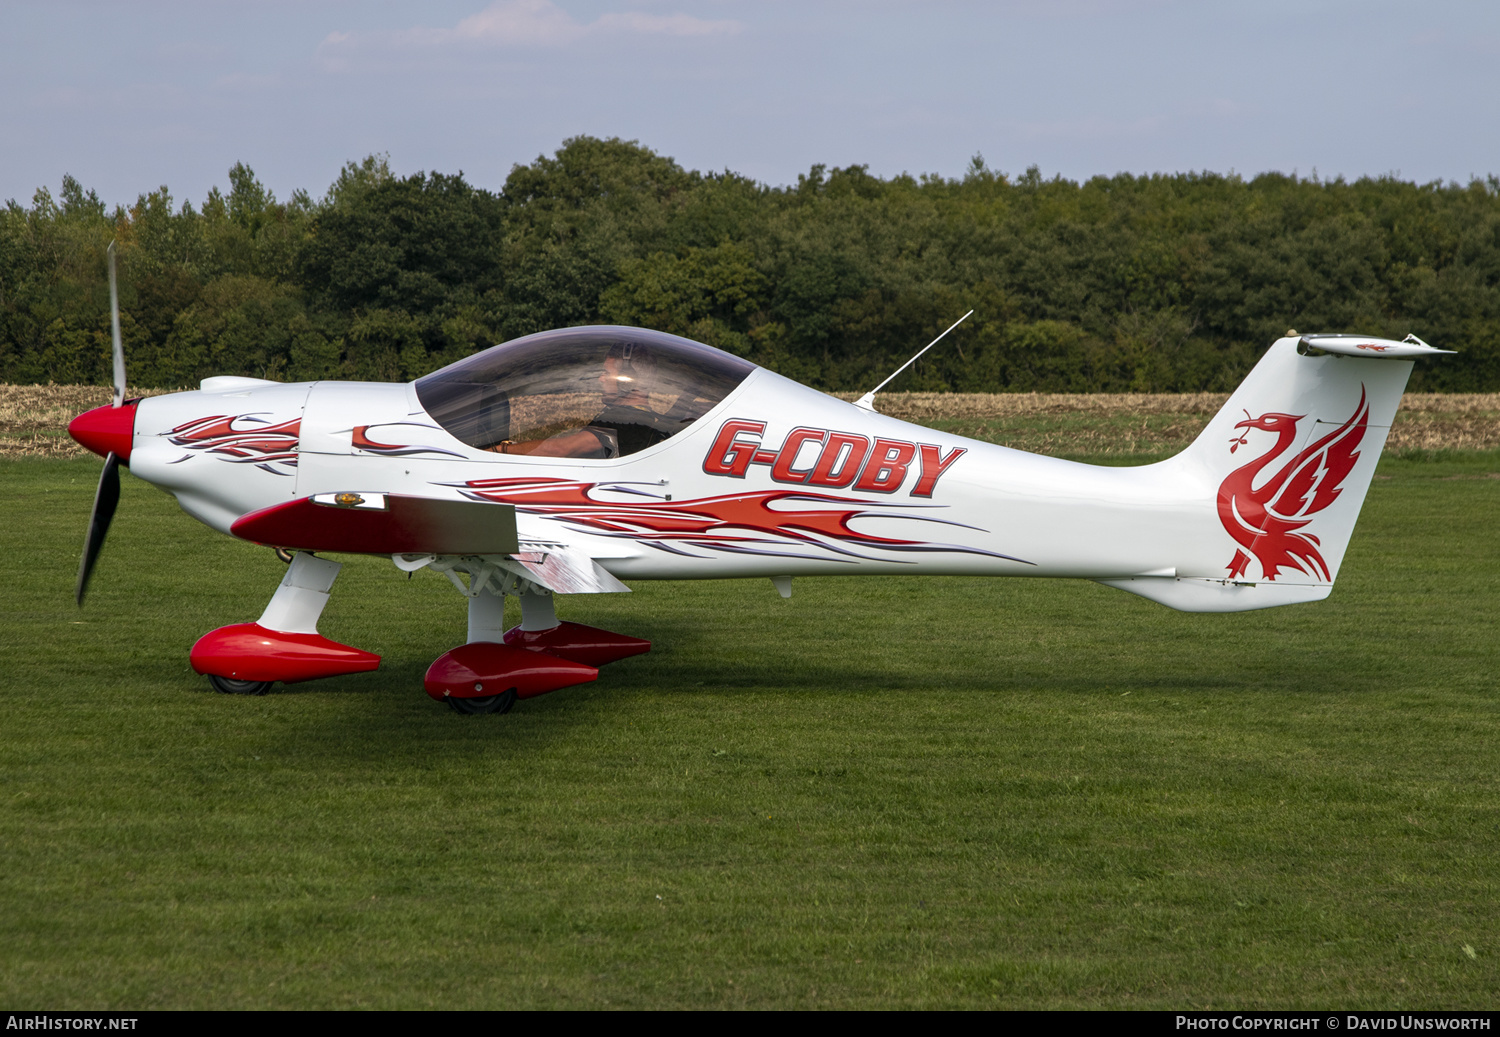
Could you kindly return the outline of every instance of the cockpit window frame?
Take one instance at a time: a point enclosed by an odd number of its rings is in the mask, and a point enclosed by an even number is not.
[[[690,431],[719,408],[762,369],[747,360],[692,340],[648,329],[608,325],[585,325],[527,335],[483,350],[412,382],[412,395],[433,421],[472,452],[509,460],[551,463],[611,464],[647,454]],[[614,386],[605,371],[620,369],[619,356],[629,357],[643,348],[649,365],[650,398],[611,397],[603,386]],[[579,433],[595,427],[588,417],[569,419],[567,430],[539,439],[555,426],[535,423],[555,416],[570,406],[581,414],[593,409],[601,418],[608,414],[628,422],[618,437],[608,428],[598,428],[593,440]],[[487,396],[503,413],[491,412],[489,423],[481,421],[480,401]],[[595,453],[551,453],[545,451],[582,448],[585,442],[602,444]],[[609,444],[624,443],[624,452],[608,457]],[[629,422],[634,412],[645,416],[640,424]],[[672,401],[659,411],[657,397]],[[513,402],[523,414],[512,420]]]

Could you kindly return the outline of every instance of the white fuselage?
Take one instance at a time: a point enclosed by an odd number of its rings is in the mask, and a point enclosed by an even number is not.
[[[604,460],[503,455],[471,447],[450,436],[425,413],[411,384],[332,382],[258,385],[225,392],[185,392],[141,401],[130,465],[136,475],[173,493],[190,514],[223,533],[243,514],[298,497],[349,490],[515,502],[521,539],[578,546],[620,578],[699,578],[852,573],[932,573],[1118,578],[1141,575],[1219,577],[1225,564],[1223,544],[1190,549],[1213,519],[1214,490],[1209,473],[1196,473],[1181,459],[1134,468],[1101,467],[1030,454],[910,424],[857,407],[760,369],[697,423],[672,438],[628,457]],[[866,466],[889,460],[874,476],[855,482],[860,453]],[[829,450],[839,453],[819,472],[818,460]]]
[[[1352,354],[1363,345],[1331,342],[1335,355],[1307,356],[1290,336],[1277,342],[1187,450],[1159,464],[1116,468],[1043,457],[910,424],[843,402],[763,369],[753,369],[710,410],[671,437],[622,457],[594,459],[492,452],[455,439],[422,405],[415,384],[328,382],[284,384],[227,378],[203,390],[143,400],[135,421],[130,464],[135,474],[175,494],[186,511],[223,533],[245,514],[314,494],[382,493],[513,504],[523,550],[552,548],[591,558],[616,578],[674,579],[835,574],[957,574],[1089,578],[1189,611],[1234,611],[1322,599],[1332,587],[1412,363]]]

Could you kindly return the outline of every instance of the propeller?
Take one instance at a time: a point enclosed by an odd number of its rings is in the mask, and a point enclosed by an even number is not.
[[[82,606],[87,587],[119,501],[120,494],[119,461],[117,455],[111,452],[106,459],[97,490],[80,564],[76,589],[77,605]]]
[[[80,563],[76,589],[76,601],[81,607],[93,571],[118,504],[120,495],[119,456],[111,449],[107,454],[98,486]],[[111,242],[107,250],[110,297],[113,371],[113,392],[111,408],[121,408],[124,404],[126,382],[122,340],[120,327],[115,252],[115,244]]]

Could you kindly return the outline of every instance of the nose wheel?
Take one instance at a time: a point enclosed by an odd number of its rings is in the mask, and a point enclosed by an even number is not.
[[[212,675],[208,675],[209,682],[217,692],[235,695],[264,695],[271,689],[273,681],[264,681],[239,680]]]
[[[510,689],[500,694],[481,698],[448,696],[445,700],[453,711],[466,715],[501,714],[507,713],[517,701],[517,689]]]

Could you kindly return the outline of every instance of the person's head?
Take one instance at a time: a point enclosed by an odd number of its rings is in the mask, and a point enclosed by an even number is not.
[[[618,342],[611,346],[604,361],[604,371],[600,378],[605,401],[614,401],[622,398],[638,396],[647,399],[655,380],[655,362],[644,343]]]

